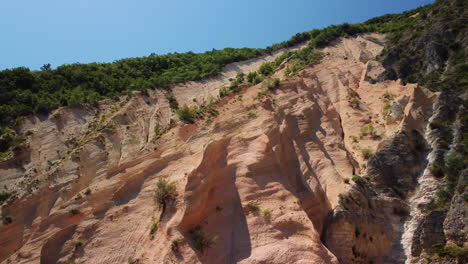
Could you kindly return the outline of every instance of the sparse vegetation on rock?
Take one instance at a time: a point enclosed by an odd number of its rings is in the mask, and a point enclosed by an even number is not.
[[[258,204],[258,203],[253,202],[249,202],[247,205],[247,207],[250,211],[254,212],[258,212],[260,209],[260,208]]]
[[[156,232],[158,227],[158,223],[154,221],[153,221],[150,227],[150,233],[149,231],[150,236],[153,236],[155,232]]]
[[[360,135],[359,133],[360,138],[362,138],[368,136],[369,136],[374,139],[378,137],[377,131],[376,130],[372,124],[370,124],[363,126],[360,130]]]
[[[271,210],[269,209],[266,209],[262,210],[262,212],[263,216],[267,219],[270,219],[271,217]]]
[[[171,250],[174,252],[179,252],[179,248],[181,243],[181,240],[179,239],[173,239],[171,242]]]
[[[280,79],[279,78],[275,78],[273,79],[269,79],[266,84],[267,88],[270,90],[271,90],[277,87],[280,83]]]
[[[374,154],[372,150],[368,148],[364,148],[363,150],[362,148],[362,154],[363,158],[367,160],[368,159],[374,155],[372,154]]]
[[[166,179],[162,178],[158,180],[155,192],[155,200],[157,204],[162,210],[164,212],[167,206],[167,204],[170,200],[175,198],[177,194],[176,186],[175,183],[168,182]]]
[[[202,230],[201,226],[196,226],[193,230],[189,231],[189,234],[192,240],[194,247],[198,250],[202,252],[207,248],[211,247],[215,240],[214,238],[210,238],[208,234],[203,230]]]

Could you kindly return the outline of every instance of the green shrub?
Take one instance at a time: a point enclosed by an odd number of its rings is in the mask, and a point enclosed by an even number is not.
[[[372,124],[367,124],[369,125],[366,125],[360,129],[360,134],[359,134],[361,138],[367,136],[372,136],[370,137],[374,138],[378,137],[377,133],[375,129]]]
[[[260,209],[259,205],[257,203],[253,202],[249,202],[247,205],[247,207],[250,211],[254,212],[258,212]]]
[[[264,217],[267,219],[270,219],[271,217],[271,210],[269,209],[264,209],[262,212]]]
[[[245,79],[245,74],[243,72],[239,72],[238,74],[237,72],[236,78],[236,82],[238,82],[240,84],[244,83]]]
[[[232,92],[231,88],[227,87],[222,87],[221,89],[220,87],[219,93],[220,97],[223,97],[228,96],[232,94]]]
[[[247,78],[246,76],[248,82],[252,84],[257,84],[253,82],[256,80],[254,79],[258,76],[257,72],[250,72],[249,74],[248,72]]]
[[[174,252],[179,252],[180,243],[181,243],[180,239],[173,239],[171,242],[171,250]]]
[[[448,176],[452,179],[456,179],[465,166],[465,163],[461,154],[454,152],[445,157],[444,159],[446,171]]]
[[[360,100],[358,98],[354,98],[350,100],[349,103],[350,106],[355,109],[359,109],[360,107]]]
[[[155,200],[158,206],[164,211],[167,205],[167,203],[170,199],[174,199],[177,194],[176,189],[176,185],[177,184],[168,182],[166,179],[162,178],[158,180],[155,192]]]
[[[359,184],[361,184],[365,183],[365,180],[361,177],[358,175],[353,175],[352,178],[353,181]]]
[[[90,195],[91,193],[91,189],[87,188],[85,192],[85,195]]]
[[[194,119],[196,115],[196,111],[195,107],[191,107],[184,104],[184,106],[178,109],[177,113],[179,120],[185,123],[190,123],[188,124],[194,123]]]
[[[82,246],[83,244],[84,243],[80,240],[78,240],[74,242],[75,249],[76,248],[78,248]]]
[[[280,83],[280,79],[279,78],[275,78],[271,80],[267,80],[269,81],[266,83],[268,89],[271,90],[277,87]]]
[[[259,68],[259,73],[263,75],[264,76],[268,76],[274,73],[275,67],[273,62],[264,62]]]
[[[152,222],[150,229],[150,236],[155,235],[153,234],[157,231],[158,225],[158,223],[156,222]]]
[[[390,93],[391,92],[386,91],[383,96],[384,101],[390,101],[394,99],[395,97],[396,96]]]
[[[255,85],[262,82],[263,81],[263,77],[259,75],[258,75],[254,78],[253,83]]]
[[[216,104],[217,102],[215,99],[211,98],[209,102],[203,101],[203,102],[199,107],[195,107],[193,108],[196,116],[198,118],[202,118],[208,115],[208,117],[212,118],[217,116],[219,114],[216,108]]]
[[[189,233],[192,240],[195,248],[203,252],[204,248],[209,248],[214,243],[214,239],[210,238],[209,237],[207,233],[202,230],[200,226],[198,226],[189,232]]]
[[[391,107],[390,103],[386,102],[385,101],[383,108],[382,113],[384,117],[386,117],[390,114],[391,108]]]
[[[369,148],[365,148],[363,149],[362,150],[362,155],[366,160],[370,158],[374,155],[372,150],[368,149]]]
[[[26,143],[27,135],[25,134],[17,134],[17,132],[12,129],[8,127],[4,127],[0,126],[0,162],[9,158],[13,155],[16,155],[22,152],[22,150],[26,147],[27,141]],[[0,115],[2,114],[1,111],[1,104],[0,107]]]

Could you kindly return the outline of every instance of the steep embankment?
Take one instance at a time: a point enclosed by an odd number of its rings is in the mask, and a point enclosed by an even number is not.
[[[399,34],[393,35],[380,58],[386,70],[380,77],[385,78],[398,78],[411,82],[419,82],[433,91],[441,91],[434,105],[434,112],[427,129],[426,139],[429,141],[431,150],[426,168],[419,181],[420,184],[414,193],[409,193],[409,199],[412,210],[410,220],[405,226],[402,242],[408,263],[423,262],[427,260],[437,263],[463,263],[468,261],[468,225],[467,203],[468,199],[467,169],[468,159],[468,120],[467,116],[468,68],[468,2],[461,0],[442,0],[417,14],[421,18],[406,28]]]
[[[231,79],[236,77],[237,72],[247,72],[256,71],[262,63],[273,60],[287,50],[293,50],[303,46],[303,44],[288,49],[282,49],[270,54],[246,61],[231,64],[227,65],[219,76],[199,81],[190,82],[177,85],[169,91],[161,90],[149,90],[142,92],[134,92],[129,96],[101,101],[97,106],[89,106],[67,107],[60,108],[46,115],[34,115],[27,117],[20,128],[21,132],[29,135],[28,144],[29,148],[20,155],[0,164],[0,186],[4,186],[8,192],[15,191],[21,196],[34,190],[42,184],[63,183],[73,180],[84,170],[86,175],[101,175],[106,169],[119,164],[145,150],[154,149],[155,127],[159,125],[161,131],[170,126],[171,119],[177,118],[171,103],[176,102],[181,106],[185,104],[199,104],[218,96],[220,88],[229,84]]]
[[[354,38],[342,39],[323,49],[324,57],[318,64],[308,67],[270,91],[261,83],[224,98],[217,103],[218,116],[211,120],[197,120],[195,124],[175,124],[155,142],[155,126],[167,127],[173,115],[163,91],[151,91],[122,99],[121,103],[102,102],[99,115],[93,109],[65,108],[57,110],[49,117],[31,117],[24,126],[25,130],[34,129],[30,151],[20,159],[2,164],[2,173],[8,173],[11,185],[26,173],[25,186],[31,186],[32,194],[11,202],[2,209],[3,214],[12,215],[12,223],[0,226],[0,259],[8,263],[137,263],[252,263],[370,263],[379,263],[398,246],[403,224],[405,201],[395,193],[415,189],[418,176],[425,164],[424,139],[426,124],[435,95],[416,84],[403,85],[398,81],[375,82],[384,69],[374,58],[382,51],[383,35],[369,34]],[[172,93],[180,103],[199,102],[204,95],[216,95],[219,88],[239,71],[250,71],[261,62],[242,64],[217,83],[213,80],[176,87]],[[163,212],[154,202],[156,183],[161,179],[176,183],[176,197],[166,200]],[[274,76],[282,79],[289,61],[285,61]],[[376,154],[366,166],[366,160],[377,150]],[[394,182],[393,175],[403,175]],[[384,188],[384,183],[395,188]],[[367,167],[369,178],[364,176]]]

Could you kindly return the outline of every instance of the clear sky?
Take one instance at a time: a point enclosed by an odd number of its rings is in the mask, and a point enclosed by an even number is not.
[[[151,53],[162,54],[187,51],[202,52],[213,48],[220,49],[227,47],[248,47],[263,48],[272,44],[286,40],[296,33],[327,26],[333,24],[362,22],[370,18],[388,13],[397,13],[434,2],[431,0],[234,0],[63,0],[0,0],[0,69],[25,66],[37,71],[44,63],[51,63],[53,68],[65,63],[110,62],[121,58],[145,56]]]

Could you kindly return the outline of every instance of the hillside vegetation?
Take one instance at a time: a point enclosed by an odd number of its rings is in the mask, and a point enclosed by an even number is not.
[[[302,59],[302,66],[315,61],[315,56],[310,55],[314,48],[323,46],[339,37],[345,37],[364,32],[372,32],[391,33],[395,36],[399,36],[413,25],[418,23],[424,16],[412,16],[413,14],[426,12],[431,9],[432,5],[423,7],[400,14],[388,15],[372,19],[364,23],[352,24],[333,25],[323,29],[316,29],[294,35],[290,40],[273,45],[265,49],[243,48],[239,49],[229,48],[197,54],[191,52],[170,54],[159,56],[154,54],[146,57],[124,59],[109,63],[74,64],[58,66],[54,71],[48,64],[43,66],[40,71],[33,71],[24,67],[0,71],[0,155],[15,150],[19,151],[25,139],[24,135],[17,135],[15,128],[23,116],[34,113],[46,113],[54,108],[87,103],[92,104],[103,98],[111,98],[135,90],[141,90],[149,88],[169,88],[172,84],[201,79],[219,74],[226,64],[249,59],[286,47],[290,47],[308,40],[308,46],[302,50],[294,52],[286,53],[274,63],[278,66],[285,58],[296,57]]]

